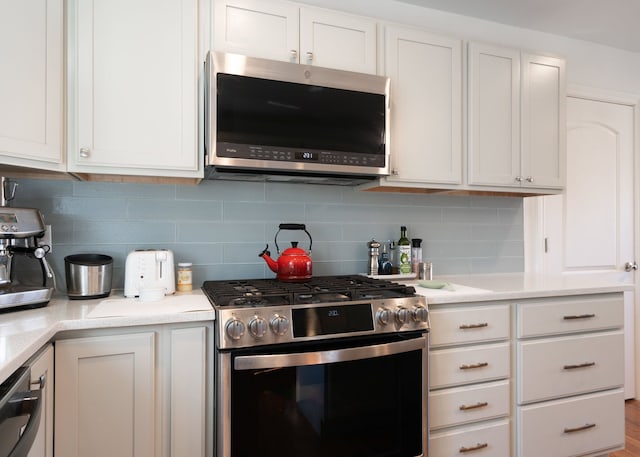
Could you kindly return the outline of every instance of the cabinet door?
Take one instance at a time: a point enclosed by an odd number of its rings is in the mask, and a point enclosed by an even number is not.
[[[458,386],[474,383],[508,378],[510,374],[510,346],[508,342],[503,343],[480,345],[449,349],[434,350],[429,352],[429,360],[430,366],[429,373],[430,387],[433,389]]]
[[[299,38],[299,8],[293,4],[274,1],[254,0],[217,0],[215,4],[214,33],[214,49],[222,51],[263,58],[298,63]]]
[[[520,53],[516,50],[506,49],[472,42],[469,46],[469,101],[468,178],[469,184],[501,186],[519,186],[521,164],[520,143]]]
[[[27,457],[53,457],[53,441],[54,387],[54,353],[53,346],[49,344],[30,365],[31,371],[31,389],[36,389],[40,388],[43,400],[39,428],[38,432]]]
[[[431,329],[429,340],[432,348],[443,346],[479,342],[485,342],[508,339],[510,334],[510,305],[500,305],[490,306],[484,305],[479,307],[465,306],[459,308],[445,307],[435,307],[430,311]]]
[[[430,455],[439,457],[460,456],[468,455],[484,457],[504,457],[510,455],[510,429],[508,420],[502,420],[497,422],[488,422],[481,425],[458,428],[445,431],[432,433],[429,440],[430,451]]]
[[[153,457],[155,453],[155,412],[154,408],[155,394],[155,333],[150,332],[136,334],[105,336],[56,341],[55,438],[55,455],[69,457],[105,457],[122,456]]]
[[[524,186],[560,188],[565,185],[566,143],[566,97],[565,64],[562,59],[526,54],[522,54],[522,173]]]
[[[366,73],[376,74],[376,22],[368,18],[349,15],[342,13],[312,8],[302,8],[300,12],[300,63],[311,64],[323,67]]]
[[[461,41],[435,35],[418,30],[390,27],[385,27],[385,75],[391,77],[391,129],[392,133],[391,164],[392,172],[389,181],[447,184],[461,184],[462,92]]]
[[[624,400],[622,389],[593,394],[571,397],[551,402],[544,402],[518,408],[517,415],[517,455],[523,457],[537,457],[544,456],[563,457],[606,455],[608,451],[624,448],[625,434]]]
[[[576,336],[518,341],[517,346],[518,372],[517,401],[521,404],[573,395],[622,386],[624,382],[624,338],[622,330],[613,332],[585,334]]]
[[[69,5],[69,171],[77,172],[192,177],[202,176],[202,168],[198,148],[198,89],[197,78],[200,67],[198,60],[198,0],[169,0],[159,3],[153,0],[116,0],[101,2],[74,0]]]
[[[63,0],[31,0],[27,1],[0,1],[0,59],[2,66],[0,77],[0,156],[3,164],[62,171],[65,167],[62,152],[62,87]]]

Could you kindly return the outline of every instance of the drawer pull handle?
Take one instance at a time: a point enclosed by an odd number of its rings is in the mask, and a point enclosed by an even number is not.
[[[470,447],[464,447],[464,446],[459,449],[459,453],[464,453],[471,452],[483,449],[489,447],[488,443],[479,443],[474,446]]]
[[[486,367],[490,364],[487,362],[480,362],[482,363],[470,364],[464,364],[459,367],[460,370],[465,370],[474,369]]]
[[[593,318],[597,315],[593,314],[582,314],[580,315],[568,315],[563,317],[564,320],[569,320],[588,319]]]
[[[586,362],[586,363],[570,365],[564,365],[563,369],[568,370],[584,368],[592,367],[596,365],[596,362]]]
[[[581,431],[587,430],[596,427],[596,423],[588,423],[584,425],[579,427],[571,428],[565,428],[564,431],[565,434],[568,434]]]
[[[461,324],[459,327],[459,329],[463,330],[470,329],[474,329],[487,327],[490,325],[486,322],[482,322],[484,323],[470,324]]]
[[[488,402],[479,402],[473,405],[462,405],[458,408],[462,411],[467,411],[476,409],[488,406]]]

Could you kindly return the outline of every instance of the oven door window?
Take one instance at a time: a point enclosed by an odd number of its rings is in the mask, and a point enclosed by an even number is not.
[[[425,371],[423,361],[425,352],[419,349],[401,353],[340,362],[237,370],[232,370],[231,425],[231,456],[236,457],[258,455],[268,457],[410,457],[423,455],[423,399]]]

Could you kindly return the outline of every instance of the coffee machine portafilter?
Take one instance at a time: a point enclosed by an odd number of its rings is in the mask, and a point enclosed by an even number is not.
[[[14,208],[9,205],[15,196],[16,184],[3,177],[0,180],[0,312],[13,308],[31,308],[45,306],[49,301],[55,288],[46,284],[54,279],[53,273],[46,259],[46,255],[50,251],[50,246],[43,246],[37,241],[45,235],[45,227],[42,215],[38,209],[32,208]],[[28,285],[16,280],[14,261],[16,255],[26,256],[39,262],[42,277],[41,285]]]

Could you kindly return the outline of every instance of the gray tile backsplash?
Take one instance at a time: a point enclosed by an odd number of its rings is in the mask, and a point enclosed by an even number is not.
[[[423,238],[424,258],[433,262],[435,274],[462,274],[524,271],[522,199],[509,197],[468,197],[361,192],[351,188],[296,184],[219,181],[206,181],[197,186],[181,185],[106,183],[21,179],[14,206],[30,206],[40,208],[48,224],[52,225],[53,251],[49,257],[58,278],[58,288],[64,289],[64,255],[83,252],[105,253],[114,257],[114,288],[123,288],[124,264],[128,251],[139,248],[165,248],[173,250],[176,262],[191,261],[194,265],[194,284],[199,285],[206,279],[225,279],[274,276],[257,255],[268,243],[275,256],[274,237],[280,222],[304,222],[313,238],[314,275],[361,273],[367,269],[367,242],[372,238],[382,241],[398,238],[400,224],[408,227],[409,237]],[[292,240],[299,240],[301,247],[309,247],[305,233],[284,231],[277,237],[281,250]]]

